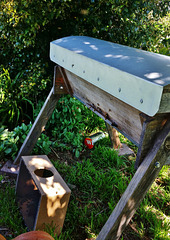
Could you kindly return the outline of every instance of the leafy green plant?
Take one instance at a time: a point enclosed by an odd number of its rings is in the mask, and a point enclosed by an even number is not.
[[[84,138],[84,133],[97,129],[104,129],[105,125],[103,120],[89,110],[82,104],[77,100],[73,98],[68,95],[61,98],[49,121],[48,122],[45,130],[46,134],[42,133],[34,148],[34,153],[38,154],[43,153],[47,154],[51,151],[50,146],[64,150],[72,150],[72,151],[76,157],[79,157],[81,151],[83,150],[84,146],[83,142]],[[13,159],[17,153],[25,139],[32,125],[31,123],[27,125],[23,123],[19,126],[15,127],[13,131],[9,131],[9,130],[5,128],[1,128],[0,135],[0,150],[1,156],[11,156]],[[34,119],[38,114],[44,101],[39,101],[37,107],[34,111]],[[95,123],[94,118],[96,121]]]
[[[58,38],[70,35],[85,35],[102,39],[134,47],[169,55],[169,24],[170,19],[169,10],[169,0],[159,1],[144,1],[110,0],[106,1],[100,0],[82,2],[77,0],[73,5],[71,0],[59,1],[53,0],[51,1],[39,0],[35,2],[31,1],[23,0],[22,3],[16,0],[10,1],[3,0],[0,6],[0,33],[1,41],[0,54],[0,58],[3,64],[0,71],[0,100],[1,102],[0,111],[3,118],[1,123],[12,129],[18,125],[24,118],[32,119],[33,106],[36,107],[38,100],[44,100],[44,96],[47,96],[52,82],[53,65],[50,61],[49,56],[49,42]],[[92,123],[87,126],[87,132],[91,130],[98,119],[90,118]],[[5,72],[1,69],[5,68]]]
[[[60,98],[58,103],[51,117],[46,126],[46,130],[48,135],[52,135],[52,141],[54,141],[54,147],[65,149],[71,149],[77,158],[80,154],[84,146],[83,145],[84,133],[93,131],[96,129],[103,129],[105,126],[104,121],[85,107],[84,105],[74,98],[67,95],[61,98]],[[38,107],[41,108],[41,103]]]
[[[25,119],[30,119],[31,114],[31,110],[33,113],[34,106],[33,108],[33,103],[28,99],[25,97],[25,93],[26,92],[22,91],[22,86],[20,80],[19,80],[22,76],[21,74],[17,74],[15,78],[11,79],[9,72],[7,69],[3,69],[3,73],[0,74],[0,80],[1,78],[0,85],[0,113],[2,117],[1,124],[3,125],[7,125],[12,129],[15,125],[16,127],[20,121]],[[25,113],[30,110],[30,116]],[[23,109],[25,109],[25,112],[24,111]]]
[[[4,69],[1,65],[0,70],[0,112],[2,116],[1,120],[1,124],[6,126],[12,130],[15,127],[23,121],[28,122],[33,119],[34,112],[34,108],[37,98],[41,91],[45,89],[48,83],[49,79],[42,79],[43,73],[38,63],[35,68],[31,67],[25,71],[20,72],[13,78],[11,77],[8,69]]]
[[[50,148],[52,144],[52,143],[49,138],[49,137],[42,133],[38,139],[36,144],[34,148],[32,153],[35,154],[43,154],[47,155],[51,152],[51,148]]]
[[[9,131],[8,129],[0,128],[0,156],[4,158],[10,158],[14,159],[16,156],[18,152],[26,137],[32,126],[32,124],[25,125],[23,122],[21,126],[17,126],[13,131]],[[35,154],[47,154],[51,151],[50,147],[52,144],[52,143],[46,135],[42,133],[38,139],[38,140],[34,148],[32,153]]]

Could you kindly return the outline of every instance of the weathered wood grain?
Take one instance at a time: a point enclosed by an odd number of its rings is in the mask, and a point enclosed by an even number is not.
[[[165,142],[165,151],[170,151],[170,137],[168,137]],[[165,160],[165,165],[170,165],[170,153],[167,157],[166,162]]]
[[[141,118],[142,116],[144,120],[143,124],[143,128],[140,141],[137,155],[136,159],[135,168],[137,169],[147,154],[150,149],[152,148],[155,138],[157,137],[167,121],[170,119],[170,114],[158,114],[153,117],[149,117],[145,115],[141,114]]]
[[[113,128],[110,124],[106,123],[106,125],[109,135],[112,146],[111,147],[115,149],[117,149],[123,145],[121,144],[117,130]]]
[[[57,65],[57,66],[54,67],[54,72],[53,89],[53,93],[56,94],[71,94],[72,96],[72,90],[71,88],[68,80],[64,70],[63,68]]]
[[[170,112],[170,85],[166,85],[168,86],[165,86],[163,92],[160,104],[158,113],[166,113]]]
[[[86,81],[70,72],[66,70],[66,74],[69,82],[73,91],[73,95],[79,99],[92,110],[100,116],[102,116],[105,121],[109,120],[112,125],[121,132],[127,136],[137,145],[139,144],[141,132],[142,132],[142,123],[140,117],[140,112],[136,109],[123,102],[104,91]]]
[[[39,137],[41,133],[44,129],[46,124],[52,113],[60,97],[60,95],[54,95],[53,92],[53,88],[52,88],[43,106],[34,123],[21,148],[15,160],[14,159],[14,164],[16,164],[20,161],[20,157],[23,156],[29,155],[31,152]]]
[[[146,193],[150,187],[160,171],[170,153],[170,147],[166,148],[167,139],[169,139],[170,135],[169,128],[170,130],[170,121],[168,121],[161,132],[159,134],[156,139],[153,146],[139,167],[127,188],[114,210],[105,224],[98,236],[96,240],[118,240],[120,237],[124,229],[128,224]]]

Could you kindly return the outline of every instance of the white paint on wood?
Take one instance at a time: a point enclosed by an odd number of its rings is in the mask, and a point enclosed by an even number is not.
[[[51,60],[85,80],[100,88],[117,98],[152,117],[158,112],[163,90],[163,86],[170,84],[170,71],[168,66],[170,66],[170,58],[165,56],[127,47],[112,43],[88,37],[67,37],[51,42],[50,48],[50,56]]]

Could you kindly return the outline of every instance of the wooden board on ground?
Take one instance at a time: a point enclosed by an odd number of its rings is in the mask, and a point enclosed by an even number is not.
[[[0,170],[0,174],[3,174],[15,177],[17,177],[19,170],[19,165],[13,164],[9,159],[3,166]]]

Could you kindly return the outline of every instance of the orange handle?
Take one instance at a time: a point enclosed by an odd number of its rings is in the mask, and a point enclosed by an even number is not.
[[[0,234],[0,240],[5,240],[7,239]]]

